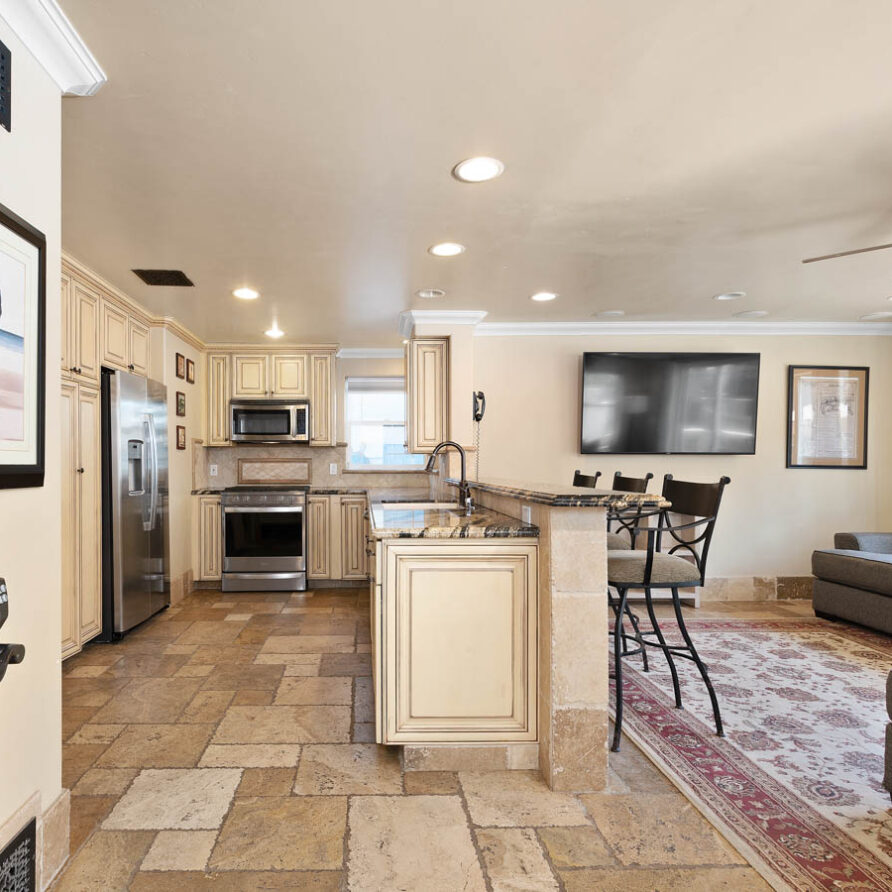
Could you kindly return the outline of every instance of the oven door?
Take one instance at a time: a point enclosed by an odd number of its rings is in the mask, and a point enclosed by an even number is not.
[[[293,572],[305,570],[305,543],[304,510],[302,506],[283,507],[227,507],[223,509],[223,572]]]

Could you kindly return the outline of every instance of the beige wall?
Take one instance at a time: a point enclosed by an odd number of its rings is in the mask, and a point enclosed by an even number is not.
[[[705,481],[730,476],[710,559],[709,576],[808,575],[812,549],[831,546],[834,531],[892,529],[892,415],[889,404],[892,391],[892,339],[887,337],[695,336],[558,337],[475,337],[475,388],[486,391],[487,413],[481,425],[480,478],[499,477],[568,484],[576,467],[590,473],[599,470],[610,479],[616,469],[637,477],[653,471],[657,488],[664,473],[671,472],[678,478]],[[638,351],[695,351],[760,352],[762,357],[756,456],[582,456],[579,451],[581,353],[601,350]],[[868,470],[789,470],[785,468],[787,373],[788,364],[865,365],[871,368]]]
[[[61,793],[61,684],[60,661],[61,603],[60,593],[61,565],[59,417],[60,411],[60,321],[61,113],[59,89],[0,18],[0,39],[11,49],[13,58],[14,99],[12,109],[12,133],[0,129],[0,202],[44,233],[47,238],[46,352],[46,474],[43,488],[0,490],[0,576],[6,577],[10,595],[10,617],[0,633],[0,640],[25,643],[27,653],[24,663],[10,668],[0,687],[0,826],[37,791],[45,811]]]

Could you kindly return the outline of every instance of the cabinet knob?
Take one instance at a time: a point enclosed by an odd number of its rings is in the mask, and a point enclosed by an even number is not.
[[[76,470],[78,474],[82,474],[85,473],[85,469],[82,467],[80,467],[76,469]]]
[[[129,370],[132,371],[136,368],[135,367],[133,364],[129,364],[128,367]]]

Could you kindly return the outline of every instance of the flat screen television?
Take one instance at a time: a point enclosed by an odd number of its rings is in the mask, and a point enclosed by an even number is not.
[[[584,353],[583,358],[581,449],[582,454],[755,454],[760,355],[747,353],[615,353]]]

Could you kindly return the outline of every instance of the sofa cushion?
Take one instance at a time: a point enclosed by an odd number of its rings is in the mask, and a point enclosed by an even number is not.
[[[686,586],[700,584],[699,574],[696,566],[684,558],[657,552],[654,556],[650,583],[655,584]],[[647,557],[647,551],[642,550],[608,551],[608,580],[611,585],[639,585],[643,583]]]
[[[844,532],[834,534],[834,548],[842,550],[853,550],[874,553],[892,553],[892,533],[860,532]]]
[[[812,557],[812,573],[819,578],[892,597],[892,554],[876,554],[852,550],[816,550]]]

